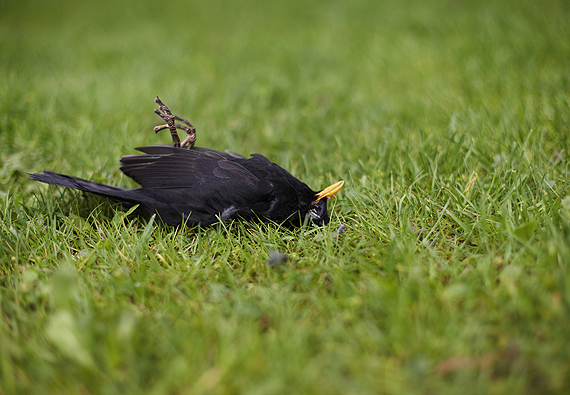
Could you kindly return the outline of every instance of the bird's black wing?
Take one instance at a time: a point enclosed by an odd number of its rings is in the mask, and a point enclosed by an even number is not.
[[[218,217],[224,221],[234,218],[238,215],[247,217],[252,215],[252,211],[259,214],[269,209],[270,203],[270,196],[274,186],[264,175],[272,164],[264,156],[256,155],[250,159],[201,148],[187,149],[168,146],[149,146],[136,149],[145,154],[124,156],[121,160],[123,172],[141,185],[143,192],[168,205],[172,210],[162,210],[161,216],[168,222],[175,222],[168,219],[176,213],[181,217],[188,218],[190,222],[205,225],[217,222]],[[241,164],[256,169],[256,175]]]

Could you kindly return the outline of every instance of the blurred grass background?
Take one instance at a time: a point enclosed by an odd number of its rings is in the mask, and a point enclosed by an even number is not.
[[[565,1],[263,1],[3,1],[0,7],[0,187],[2,227],[0,249],[0,393],[458,393],[563,393],[570,385],[570,274],[570,199],[568,195],[568,137],[570,133],[570,5]],[[124,211],[100,199],[29,182],[25,173],[50,170],[117,185],[136,186],[119,173],[118,159],[138,146],[169,142],[168,134],[155,136],[151,128],[161,121],[153,113],[155,95],[198,128],[198,145],[245,154],[260,152],[316,189],[343,178],[348,184],[331,205],[333,223],[327,228],[288,232],[269,225],[234,224],[231,228],[202,231],[169,228],[125,217]],[[287,253],[292,260],[279,270],[264,265],[271,249]],[[330,231],[345,223],[348,231],[339,236]]]

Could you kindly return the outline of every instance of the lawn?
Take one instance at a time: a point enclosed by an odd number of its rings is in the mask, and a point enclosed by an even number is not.
[[[372,1],[228,1],[3,1],[0,9],[0,394],[563,394],[570,389],[570,4],[566,1]],[[210,229],[176,228],[135,216],[103,198],[29,181],[26,173],[49,170],[119,186],[137,187],[119,171],[119,159],[139,146],[169,143],[168,130],[155,135],[152,128],[162,122],[153,112],[157,95],[177,114],[197,126],[197,145],[244,154],[262,153],[316,190],[343,179],[346,186],[329,203],[330,225],[289,230],[274,225],[236,222]],[[280,265],[266,264],[273,250],[290,258]]]

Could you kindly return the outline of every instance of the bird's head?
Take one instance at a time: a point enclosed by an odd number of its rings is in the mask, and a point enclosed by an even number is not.
[[[333,196],[341,189],[344,184],[344,181],[340,181],[336,183],[329,186],[316,194],[316,198],[311,204],[307,213],[308,217],[315,225],[328,224],[329,220],[329,217],[327,209],[327,204],[328,200]]]

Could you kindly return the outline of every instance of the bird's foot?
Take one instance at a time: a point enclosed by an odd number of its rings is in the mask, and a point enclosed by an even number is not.
[[[158,96],[155,99],[155,103],[159,104],[159,109],[155,109],[154,112],[162,118],[167,123],[165,124],[154,127],[155,134],[164,129],[169,129],[171,134],[174,147],[187,147],[188,149],[192,149],[195,143],[196,137],[196,128],[190,124],[190,122],[172,114],[168,107],[162,103]],[[185,131],[189,135],[181,144],[178,134],[176,130],[177,128]],[[186,124],[188,127],[176,124],[175,121],[180,121]]]

